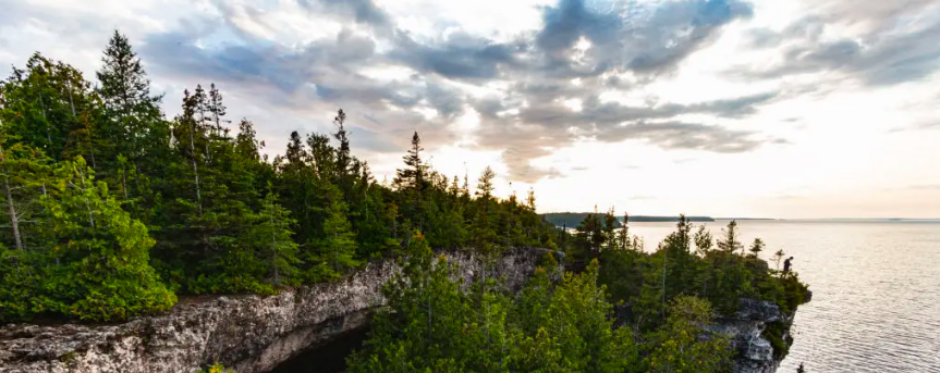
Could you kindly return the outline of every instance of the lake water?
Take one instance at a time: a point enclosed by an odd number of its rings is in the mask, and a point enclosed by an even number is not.
[[[740,221],[738,225],[746,243],[758,236],[768,245],[761,257],[767,258],[781,248],[789,256],[794,256],[793,267],[814,293],[812,302],[800,307],[792,330],[796,342],[778,372],[794,373],[801,361],[810,373],[889,373],[894,372],[917,373],[940,373],[940,223]],[[631,232],[645,239],[647,251],[653,249],[659,241],[675,228],[669,223],[631,223]],[[726,222],[703,223],[717,236]]]

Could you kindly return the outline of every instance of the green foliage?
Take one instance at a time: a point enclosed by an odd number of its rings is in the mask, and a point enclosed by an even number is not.
[[[292,239],[293,231],[289,228],[297,222],[290,217],[290,212],[279,204],[277,195],[270,191],[263,201],[259,212],[253,216],[253,223],[242,239],[244,243],[252,246],[258,255],[260,260],[266,262],[264,272],[273,286],[290,285],[296,285],[299,272],[297,265],[301,262],[298,256],[298,246]]]
[[[418,235],[412,240],[409,259],[401,275],[389,282],[384,291],[390,302],[375,318],[372,331],[363,349],[349,358],[350,372],[417,372],[421,371],[472,372],[629,372],[640,361],[629,329],[612,327],[611,306],[606,300],[603,287],[596,284],[597,266],[596,261],[583,275],[567,274],[560,284],[552,284],[549,271],[539,268],[534,277],[514,300],[506,294],[496,290],[498,283],[492,279],[478,279],[471,284],[463,284],[454,279],[454,269],[443,256],[434,259],[422,236]]]
[[[494,195],[496,175],[490,167],[483,171],[472,194],[468,176],[449,178],[429,166],[417,131],[392,184],[376,182],[367,163],[354,156],[347,114],[340,109],[333,120],[337,130],[330,134],[291,133],[282,156],[266,159],[253,122],[242,118],[233,133],[221,90],[213,84],[184,91],[180,115],[168,120],[160,109],[161,96],[152,95],[146,71],[127,38],[116,31],[104,52],[96,82],[87,81],[75,67],[36,54],[0,84],[0,200],[3,222],[0,232],[0,322],[27,321],[37,316],[110,321],[169,309],[176,302],[176,294],[274,293],[285,287],[335,280],[373,258],[407,256],[405,271],[384,289],[390,306],[377,316],[374,334],[366,349],[354,358],[353,371],[438,371],[620,372],[641,369],[640,356],[649,352],[634,342],[630,328],[613,328],[611,299],[634,315],[633,330],[654,333],[671,318],[666,305],[686,294],[709,300],[719,312],[732,311],[739,296],[772,300],[788,310],[803,302],[808,292],[795,273],[781,277],[763,268],[756,257],[763,245],[752,246],[753,257],[745,258],[733,223],[716,245],[707,231],[691,236],[692,226],[682,217],[677,230],[651,255],[614,212],[587,214],[574,237],[538,215],[534,190],[521,201],[514,194],[503,200]],[[454,268],[442,257],[434,259],[430,247],[474,251],[488,261],[508,247],[542,246],[566,253],[565,261],[584,273],[561,275],[554,256],[545,257],[542,269],[516,298],[503,292],[498,279],[482,277],[467,285],[453,279]]]
[[[176,301],[176,296],[163,285],[150,265],[148,252],[153,243],[144,224],[132,218],[110,194],[106,185],[95,181],[94,173],[81,158],[73,162],[60,162],[40,201],[43,211],[38,222],[46,233],[42,241],[48,249],[41,248],[2,250],[4,267],[14,267],[5,276],[0,291],[4,304],[0,315],[9,320],[25,319],[37,313],[65,314],[86,320],[101,321],[122,320],[135,315],[168,310]]]
[[[694,297],[680,296],[673,300],[669,308],[669,316],[664,325],[652,334],[650,346],[652,350],[646,360],[649,372],[702,373],[721,372],[730,371],[730,360],[733,352],[730,348],[730,342],[726,336],[715,334],[708,334],[706,338],[700,337],[706,334],[702,327],[711,321],[712,311],[708,302]]]
[[[790,326],[782,322],[775,322],[767,324],[765,329],[762,333],[762,337],[770,342],[774,350],[774,358],[781,360],[788,355],[792,339],[787,335],[784,334],[788,331]]]

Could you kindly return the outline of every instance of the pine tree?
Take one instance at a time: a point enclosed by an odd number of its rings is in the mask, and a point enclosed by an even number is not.
[[[727,230],[724,230],[724,235],[723,239],[718,241],[717,244],[718,248],[730,254],[735,252],[739,249],[743,250],[743,246],[739,240],[736,228],[738,227],[736,221],[732,220],[727,226]]]
[[[306,276],[308,282],[328,281],[336,279],[348,269],[356,267],[359,263],[355,258],[357,244],[349,222],[346,217],[346,206],[342,199],[341,193],[335,186],[327,184],[322,192],[327,198],[329,203],[326,207],[326,218],[322,224],[322,235],[313,245],[314,250],[308,257],[308,262],[316,263]]]
[[[713,239],[711,233],[706,229],[705,225],[700,225],[694,236],[694,240],[697,254],[701,257],[707,257],[713,246]]]
[[[774,255],[772,259],[776,264],[776,270],[780,271],[780,264],[784,257],[785,257],[785,253],[782,249],[777,251]]]
[[[616,240],[616,247],[622,250],[628,250],[632,249],[632,243],[629,231],[629,215],[626,213],[624,213],[623,222],[622,220],[620,229],[617,233]]]
[[[490,361],[487,356],[482,355],[484,332],[474,320],[475,313],[470,307],[472,301],[461,289],[455,275],[455,270],[442,255],[436,261],[422,234],[416,232],[408,247],[408,259],[401,272],[386,284],[381,291],[388,301],[387,306],[380,310],[374,318],[372,330],[362,350],[358,351],[348,358],[349,372],[421,372],[425,371],[444,372],[467,372],[468,364],[482,360]]]
[[[168,310],[176,301],[176,296],[165,287],[149,264],[149,250],[154,244],[145,225],[131,217],[109,193],[106,184],[95,181],[94,171],[87,167],[82,158],[74,162],[63,162],[58,169],[60,180],[53,184],[49,196],[43,198],[43,205],[49,212],[50,224],[57,242],[56,251],[61,250],[62,265],[56,268],[56,275],[51,278],[47,288],[57,289],[57,293],[43,301],[38,307],[78,316],[83,319],[99,321],[122,320],[135,315]]]
[[[102,150],[102,157],[97,162],[105,165],[106,179],[110,179],[112,175],[110,166],[121,155],[125,156],[135,167],[134,196],[142,196],[151,201],[154,197],[148,185],[153,176],[165,174],[167,156],[165,144],[169,141],[170,135],[169,125],[163,120],[159,105],[162,97],[150,95],[150,84],[142,63],[125,36],[115,31],[102,57],[103,67],[96,73],[100,84],[96,91],[103,101],[106,119],[101,122],[100,132],[107,147]]]
[[[420,195],[425,186],[426,166],[423,161],[420,153],[424,150],[421,146],[421,142],[420,137],[417,132],[414,132],[411,143],[411,147],[403,158],[406,168],[397,171],[396,183],[400,184],[405,188],[415,190]]]
[[[20,222],[29,220],[36,211],[35,202],[38,198],[39,189],[43,187],[44,179],[44,174],[48,174],[48,162],[42,153],[26,147],[22,143],[2,144],[7,141],[0,141],[0,180],[5,208],[14,248],[21,251],[26,249],[27,234]]]
[[[290,212],[279,204],[277,195],[269,192],[263,201],[260,211],[253,216],[253,223],[245,240],[251,243],[258,251],[258,257],[267,262],[268,274],[273,285],[278,286],[282,284],[293,285],[298,272],[297,266],[300,261],[298,257],[298,246],[292,239],[293,232],[290,227],[297,222],[290,217]]]
[[[764,242],[759,238],[755,238],[755,239],[749,250],[752,254],[754,258],[757,258],[759,253],[762,251],[765,246]]]
[[[730,348],[730,342],[727,337],[720,334],[710,334],[708,339],[699,338],[703,333],[701,326],[711,323],[712,308],[708,302],[694,297],[680,296],[671,303],[669,317],[665,324],[653,335],[651,343],[652,350],[647,360],[650,372],[690,372],[702,373],[723,372],[729,370],[731,366],[731,359],[733,352]]]
[[[333,135],[340,145],[336,154],[336,160],[337,182],[342,187],[351,187],[346,185],[351,164],[350,144],[345,127],[346,115],[342,109],[339,109],[333,123],[337,126],[337,132]],[[350,189],[343,189],[346,193]]]
[[[495,172],[489,167],[486,167],[478,180],[477,189],[477,199],[476,214],[472,226],[472,235],[475,248],[486,255],[492,255],[496,252],[495,242],[497,238],[494,226],[495,204],[492,200],[492,193],[494,189],[493,182],[496,176]]]
[[[611,250],[616,248],[616,238],[615,234],[617,223],[617,221],[613,207],[612,206],[604,216],[603,226],[603,230],[604,242],[603,247],[606,249]]]

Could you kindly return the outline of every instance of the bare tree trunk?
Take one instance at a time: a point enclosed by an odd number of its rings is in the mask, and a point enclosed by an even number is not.
[[[191,128],[190,135],[190,144],[192,167],[193,166],[196,197],[199,215],[201,216],[203,212],[201,201],[201,195],[200,188],[199,175],[194,144],[194,133],[196,130],[195,122]]]
[[[5,193],[14,237],[16,249],[20,251],[24,249],[22,238],[19,228],[18,219],[15,208],[8,176],[4,174],[4,183]],[[2,146],[0,149],[0,162],[4,162],[6,161]]]
[[[73,119],[77,117],[74,105],[71,87],[71,83],[67,81],[67,89],[69,96],[69,101]]]

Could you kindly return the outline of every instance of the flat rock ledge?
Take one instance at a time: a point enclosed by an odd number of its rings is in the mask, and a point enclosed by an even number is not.
[[[191,373],[218,361],[240,373],[265,372],[305,350],[368,324],[375,309],[386,303],[380,289],[400,268],[393,259],[368,264],[365,268],[336,282],[284,291],[277,295],[265,297],[250,295],[213,297],[200,300],[185,300],[165,315],[141,317],[116,325],[59,325],[53,326],[9,325],[0,329],[0,373],[57,373],[72,372],[97,373]],[[518,289],[533,272],[538,262],[549,250],[527,247],[509,249],[490,271],[487,276],[503,277],[507,286]],[[482,270],[482,263],[469,251],[444,252],[449,262],[459,264],[459,276],[469,279]]]

